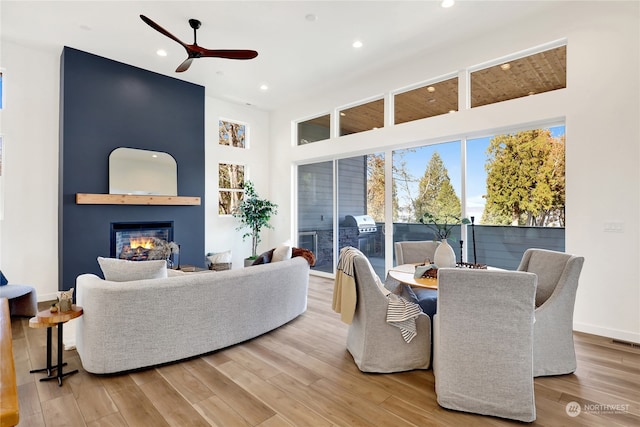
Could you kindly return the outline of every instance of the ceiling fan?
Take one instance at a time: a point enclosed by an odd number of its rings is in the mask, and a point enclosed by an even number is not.
[[[196,30],[201,27],[201,22],[196,19],[189,19],[189,23],[194,33],[194,40],[193,44],[187,44],[183,42],[146,16],[140,15],[141,19],[150,26],[159,32],[177,42],[185,48],[188,55],[187,59],[180,64],[175,72],[183,72],[188,69],[195,58],[206,57],[215,57],[231,59],[239,59],[241,60],[252,59],[258,56],[258,52],[251,50],[236,50],[218,49],[212,50],[201,47],[197,45],[196,34]]]

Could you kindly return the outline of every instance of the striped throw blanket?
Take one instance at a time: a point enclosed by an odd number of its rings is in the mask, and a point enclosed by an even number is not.
[[[345,247],[341,249],[337,267],[337,272],[334,285],[333,304],[333,310],[341,314],[341,318],[343,322],[350,324],[354,315],[357,298],[355,287],[354,259],[358,256],[366,257],[359,250],[352,247]],[[387,323],[400,329],[403,338],[408,344],[417,334],[415,318],[423,311],[419,305],[407,300],[400,296],[389,292],[384,286],[369,263],[371,274],[380,290],[388,299],[386,319]]]

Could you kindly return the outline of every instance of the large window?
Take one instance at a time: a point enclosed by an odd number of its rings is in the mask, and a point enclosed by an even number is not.
[[[314,251],[316,258],[314,270],[333,274],[335,262],[340,249],[347,246],[358,248],[368,257],[378,275],[383,279],[385,272],[385,250],[384,227],[385,198],[384,153],[377,153],[330,161],[298,166],[298,245]]]
[[[398,205],[394,213],[394,241],[413,240],[430,240],[435,238],[431,230],[419,222],[426,212],[439,219],[439,223],[459,223],[464,216],[473,222],[464,230],[459,226],[454,227],[449,243],[457,250],[464,252],[468,261],[515,269],[526,247],[537,247],[564,251],[564,202],[565,198],[564,175],[564,125],[540,129],[530,129],[479,138],[393,151],[393,203]],[[463,173],[461,155],[463,148],[466,154],[464,192],[462,182]]]

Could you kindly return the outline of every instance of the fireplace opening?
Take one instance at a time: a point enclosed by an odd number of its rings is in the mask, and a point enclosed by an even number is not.
[[[110,254],[111,258],[116,258],[135,261],[140,261],[156,259],[166,259],[158,249],[158,243],[173,241],[173,221],[158,221],[156,222],[123,222],[111,223]]]

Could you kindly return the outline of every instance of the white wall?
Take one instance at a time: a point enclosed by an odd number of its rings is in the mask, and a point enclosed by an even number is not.
[[[236,231],[239,223],[235,217],[218,215],[218,163],[229,163],[245,165],[245,178],[253,181],[257,192],[261,197],[269,198],[269,166],[267,160],[269,156],[269,129],[268,114],[255,108],[231,103],[207,96],[205,100],[205,148],[206,164],[205,177],[206,181],[205,190],[205,228],[206,232],[205,251],[216,253],[231,249],[233,256],[233,268],[243,268],[245,258],[251,256],[251,240],[241,241],[244,231]],[[248,149],[219,145],[218,140],[218,122],[220,118],[248,125],[247,139]],[[267,249],[268,235],[266,231],[261,234],[263,242],[258,245],[258,254]]]
[[[640,40],[639,4],[635,2],[558,2],[556,12],[523,22],[501,23],[494,32],[444,50],[410,58],[392,68],[379,70],[375,75],[355,76],[352,81],[336,83],[334,91],[326,91],[271,114],[271,169],[280,173],[271,176],[271,193],[281,209],[271,243],[295,236],[291,176],[292,164],[313,159],[323,159],[453,139],[460,136],[559,119],[566,119],[566,220],[566,251],[586,257],[575,306],[574,326],[577,330],[640,343],[640,227],[639,121],[640,113],[639,60]],[[434,77],[454,72],[560,39],[566,39],[568,44],[567,67],[567,89],[510,101],[368,132],[292,148],[292,120],[326,113],[337,107],[374,96]],[[622,221],[623,233],[604,232],[604,222]]]
[[[21,46],[3,40],[0,67],[4,68],[6,92],[5,96],[6,104],[2,112],[2,133],[4,138],[3,165],[4,197],[4,217],[0,222],[0,267],[11,283],[32,285],[36,288],[39,300],[55,299],[58,285],[58,136],[60,59],[58,55],[32,49],[27,46]]]

